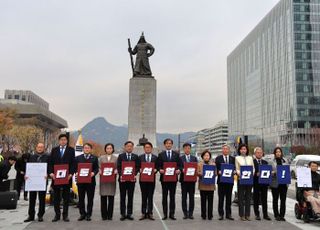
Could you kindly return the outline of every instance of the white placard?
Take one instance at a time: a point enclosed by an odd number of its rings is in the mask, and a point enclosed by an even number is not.
[[[89,170],[90,172],[89,168],[82,168],[80,171],[79,176],[82,177],[87,177],[89,174]]]
[[[133,167],[125,167],[123,171],[123,175],[132,175],[133,173]]]
[[[300,187],[304,188],[308,188],[312,187],[312,183],[311,170],[310,168],[303,167],[299,167],[296,169],[297,173],[297,186]]]
[[[103,171],[103,176],[111,176],[113,173],[113,168],[109,167],[105,167]]]
[[[151,176],[152,174],[153,168],[151,168],[145,167],[143,170],[142,174],[145,174]]]
[[[175,168],[173,167],[167,167],[165,173],[165,175],[170,176],[174,175],[175,173]]]
[[[26,175],[27,179],[25,183],[25,190],[28,191],[46,191],[47,179],[46,180],[47,172],[47,163],[27,163],[26,166]]]
[[[233,172],[233,170],[231,169],[224,169],[223,172],[222,176],[225,177],[231,177]]]
[[[194,176],[195,174],[195,168],[188,168],[186,174],[188,176]]]

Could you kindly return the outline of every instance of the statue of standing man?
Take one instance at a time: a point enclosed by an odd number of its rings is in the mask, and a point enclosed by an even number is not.
[[[143,32],[137,44],[134,48],[133,51],[130,44],[130,40],[128,40],[129,42],[129,46],[128,50],[130,54],[131,59],[131,63],[133,71],[133,76],[136,77],[138,76],[143,77],[152,77],[152,74],[149,62],[149,57],[153,55],[155,49],[154,48],[151,44],[147,43],[145,39]],[[136,55],[136,60],[134,66],[133,63],[132,55]]]

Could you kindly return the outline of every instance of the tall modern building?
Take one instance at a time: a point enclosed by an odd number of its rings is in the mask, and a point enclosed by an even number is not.
[[[271,149],[276,145],[283,146],[302,146],[319,145],[320,135],[320,16],[320,0],[281,0],[245,38],[232,52],[227,59],[228,107],[229,136],[241,135],[254,135],[261,139],[267,151]]]

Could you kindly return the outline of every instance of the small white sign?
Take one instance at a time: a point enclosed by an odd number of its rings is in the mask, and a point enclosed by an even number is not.
[[[123,173],[123,175],[132,175],[133,171],[133,167],[125,167]]]
[[[47,172],[47,163],[27,163],[26,166],[26,177],[28,178],[25,183],[25,191],[46,191],[47,179],[46,180]]]
[[[79,176],[82,177],[87,177],[89,174],[89,170],[90,172],[89,168],[82,168],[80,171]]]
[[[244,179],[250,179],[251,173],[251,171],[242,171],[242,173],[241,178]]]
[[[260,172],[261,176],[259,176],[263,179],[267,179],[271,177],[270,176],[271,171],[269,170],[263,170]]]
[[[170,176],[171,176],[175,174],[175,168],[173,167],[168,167],[167,169],[166,167],[165,175]]]
[[[65,169],[61,169],[63,170],[57,170],[56,174],[56,178],[59,179],[67,177],[66,176],[67,170]]]
[[[150,175],[148,176],[152,175],[152,168],[148,168],[146,167],[144,168],[142,173],[145,174]]]
[[[295,170],[297,170],[297,186],[299,187],[308,188],[312,187],[312,182],[311,169],[306,167],[299,167]]]
[[[231,177],[233,172],[233,170],[231,169],[225,169],[224,171],[223,169],[223,173],[222,176],[225,177]]]
[[[214,171],[212,170],[206,170],[206,172],[204,176],[205,179],[212,179],[214,175]]]
[[[194,176],[195,174],[195,168],[188,168],[186,174],[188,176]]]
[[[104,168],[103,172],[103,176],[111,176],[113,172],[113,168],[107,167],[105,168]]]

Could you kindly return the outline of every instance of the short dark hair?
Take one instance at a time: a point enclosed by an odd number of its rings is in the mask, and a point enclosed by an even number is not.
[[[153,149],[153,146],[151,142],[146,142],[145,144],[144,142],[144,147],[147,145],[151,146]]]
[[[90,143],[86,143],[82,146],[89,146],[92,150],[93,146],[91,143]]]
[[[247,151],[246,154],[248,157],[249,153],[249,149],[247,145],[243,143],[238,146],[238,150],[237,151],[238,155],[242,155],[241,154],[240,152],[241,148],[245,147]]]
[[[202,160],[204,156],[207,152],[209,154],[210,158],[210,160],[212,156],[210,151],[208,150],[204,150],[201,154],[201,156]]]
[[[315,165],[319,166],[319,163],[315,161],[310,161],[308,164],[309,168],[311,165],[312,164],[317,164]]]
[[[107,143],[106,145],[105,143],[104,150],[106,153],[106,148],[109,146],[111,146],[113,150],[112,153],[116,152],[115,151],[114,144],[110,143]]]
[[[8,160],[12,160],[17,161],[17,160],[16,156],[10,156],[9,155]]]
[[[163,142],[163,144],[166,144],[169,140],[173,145],[173,140],[170,138],[166,138]]]
[[[276,149],[275,147],[273,151],[274,157],[276,155],[276,151],[279,150],[280,150],[281,154],[281,158],[283,158],[283,152],[281,147],[276,147]]]
[[[64,137],[68,140],[68,135],[63,133],[64,134],[60,134],[58,138],[59,140]]]
[[[191,148],[191,144],[189,143],[184,143],[183,145],[183,149],[184,148],[188,146]]]
[[[134,145],[135,144],[131,141],[126,141],[124,144],[125,147],[127,145],[130,144]]]

